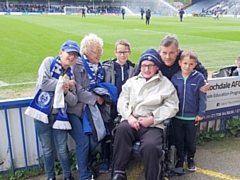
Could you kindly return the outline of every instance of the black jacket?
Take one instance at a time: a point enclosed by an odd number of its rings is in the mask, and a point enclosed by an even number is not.
[[[165,75],[170,80],[173,75],[174,74],[180,70],[180,66],[179,66],[178,62],[180,59],[180,57],[183,51],[181,50],[177,57],[176,58],[175,63],[171,66],[166,66],[162,60],[163,59],[160,59],[161,63],[161,67],[160,69],[164,76]],[[203,74],[205,79],[207,80],[208,76],[207,68],[206,70],[205,67],[200,63],[202,62],[197,61],[197,67],[196,65],[195,69]]]
[[[180,70],[180,66],[179,66],[178,62],[180,59],[181,53],[182,55],[183,50],[181,50],[177,57],[176,58],[176,59],[173,65],[171,66],[169,66],[165,65],[160,56],[161,69],[160,67],[160,69],[163,75],[167,77],[170,81],[173,74],[174,74]],[[203,66],[199,60],[197,62],[197,66],[194,68],[198,71],[203,74],[204,77],[207,81],[208,75],[207,69]],[[137,75],[140,71],[140,69],[138,65],[137,72],[134,74]]]

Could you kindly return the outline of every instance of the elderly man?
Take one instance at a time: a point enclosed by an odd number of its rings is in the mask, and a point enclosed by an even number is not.
[[[141,71],[138,75],[131,78],[122,86],[122,91],[119,98],[117,108],[119,113],[122,117],[121,123],[118,126],[115,133],[113,156],[114,166],[114,172],[112,180],[126,180],[127,178],[125,171],[126,166],[131,155],[133,145],[135,141],[140,141],[141,145],[139,150],[143,160],[146,180],[160,180],[161,176],[161,159],[163,155],[162,146],[163,148],[163,123],[165,119],[175,116],[178,110],[178,103],[179,103],[176,91],[171,82],[164,76],[163,76],[159,70],[161,65],[159,60],[160,58],[159,53],[153,49],[149,49],[141,55],[139,64]]]

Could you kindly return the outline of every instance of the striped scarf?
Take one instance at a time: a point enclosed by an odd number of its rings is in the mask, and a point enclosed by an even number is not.
[[[54,91],[46,91],[41,89],[40,88],[34,97],[34,98],[27,109],[26,108],[25,114],[35,119],[47,124],[48,122],[48,116],[51,110],[51,107],[54,96]],[[66,111],[67,108],[66,103],[64,108],[59,108],[56,120],[53,126],[54,129],[71,129],[71,126],[68,120],[68,117]],[[55,57],[57,58],[54,58],[52,63],[50,67],[51,75],[51,76],[56,79],[60,79],[59,78],[62,72],[62,68],[61,63],[59,57]],[[73,78],[73,74],[72,67],[69,67],[66,73],[71,80]]]

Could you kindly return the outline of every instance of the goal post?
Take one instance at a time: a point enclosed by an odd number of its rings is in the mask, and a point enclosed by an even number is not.
[[[65,6],[64,9],[64,14],[67,15],[76,15],[81,14],[83,9],[85,9],[85,13],[87,13],[87,8],[86,7],[82,7],[78,6],[80,7],[72,6]]]

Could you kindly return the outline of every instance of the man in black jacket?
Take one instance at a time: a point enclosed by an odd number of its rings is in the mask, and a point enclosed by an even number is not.
[[[149,8],[146,12],[146,24],[149,25],[150,21],[151,14],[151,10]]]
[[[160,55],[160,60],[161,64],[160,69],[163,75],[164,75],[169,79],[171,80],[172,77],[176,72],[180,70],[179,62],[181,55],[183,51],[179,49],[179,44],[177,38],[173,35],[166,35],[162,40],[160,44],[160,48],[159,48],[158,52]],[[204,77],[206,81],[206,84],[200,88],[200,92],[201,91],[205,93],[207,92],[210,86],[208,82],[207,84],[208,73],[204,66],[197,60],[197,64],[195,68],[198,71],[203,74]],[[175,141],[173,128],[174,127],[170,126],[169,139],[169,145],[175,144]],[[186,153],[185,156],[187,155]]]
[[[183,9],[181,8],[179,12],[180,22],[182,22],[183,16],[184,12],[185,13]]]
[[[142,7],[140,13],[141,11],[141,19],[143,19],[144,11]]]
[[[123,7],[121,10],[122,16],[123,21],[124,19],[125,13],[125,9]]]
[[[176,73],[176,72],[180,70],[180,66],[179,66],[178,62],[183,51],[179,49],[179,44],[177,38],[173,35],[166,35],[162,40],[160,44],[160,47],[158,51],[160,55],[161,59],[160,60],[162,64],[161,69],[160,69],[165,76],[169,78],[167,79],[171,79],[172,75]],[[203,74],[206,80],[207,80],[208,76],[208,73],[204,66],[198,61],[197,62],[197,66],[194,68]]]
[[[161,41],[159,50],[158,51],[159,55],[160,53],[160,59],[161,67],[160,69],[163,75],[167,77],[170,81],[172,76],[172,75],[179,71],[180,69],[178,62],[180,59],[181,53],[184,51],[179,49],[179,44],[177,38],[173,35],[166,35]],[[196,68],[195,69],[203,74],[206,80],[207,80],[208,76],[208,73],[206,68],[205,68],[198,59]],[[202,91],[206,92],[208,90],[209,86],[208,82],[206,85],[202,87]],[[138,66],[138,70],[135,74],[135,75],[139,73],[140,71],[139,67]]]

